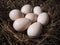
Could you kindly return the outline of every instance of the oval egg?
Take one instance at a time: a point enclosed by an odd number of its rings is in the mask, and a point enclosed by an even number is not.
[[[28,4],[24,5],[21,9],[21,12],[25,14],[33,12],[32,11],[32,6]]]
[[[14,9],[10,11],[9,15],[10,19],[14,21],[15,20],[19,18],[25,17],[23,16],[25,15],[21,13],[20,10],[16,9]]]
[[[48,24],[49,20],[49,17],[47,13],[42,13],[38,16],[37,21],[38,22],[39,22],[44,25]]]
[[[24,31],[30,26],[31,22],[29,19],[24,18],[20,18],[20,19],[15,20],[13,24],[13,26],[16,31],[20,31],[20,32]]]
[[[35,6],[33,10],[34,14],[35,14],[39,15],[42,11],[40,7],[41,6]]]
[[[36,22],[32,24],[31,24],[28,29],[27,31],[27,35],[31,38],[35,38],[39,36],[40,35],[42,30],[42,26],[41,23],[37,22]]]
[[[29,19],[33,22],[37,21],[37,15],[36,15],[33,13],[29,13],[27,14],[26,14],[25,18]]]

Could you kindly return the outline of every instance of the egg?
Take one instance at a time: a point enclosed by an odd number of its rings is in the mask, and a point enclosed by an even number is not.
[[[37,22],[39,22],[44,25],[48,24],[49,20],[49,17],[47,13],[44,12],[40,14],[37,19]]]
[[[24,5],[21,9],[21,12],[25,14],[33,12],[32,11],[32,6],[28,4]]]
[[[31,24],[27,30],[27,35],[31,38],[35,38],[39,36],[41,34],[42,30],[42,24],[38,22],[34,22],[36,23]]]
[[[10,11],[9,15],[10,19],[14,21],[15,20],[19,18],[25,17],[23,16],[25,15],[21,13],[20,10],[16,9],[14,9]]]
[[[20,32],[24,31],[30,26],[31,22],[29,19],[24,18],[20,18],[20,19],[15,20],[13,24],[13,26],[16,31],[20,31]]]
[[[26,14],[25,18],[29,19],[33,22],[37,21],[37,15],[33,13],[30,13]]]
[[[35,6],[33,10],[34,14],[35,14],[39,15],[42,11],[40,6]]]

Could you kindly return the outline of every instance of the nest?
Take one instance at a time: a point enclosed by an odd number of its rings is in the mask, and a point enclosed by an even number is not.
[[[60,1],[58,0],[0,0],[0,45],[59,45],[60,37]],[[22,32],[23,33],[17,32],[15,31],[12,26],[13,22],[13,21],[10,20],[9,15],[10,10],[17,8],[17,9],[21,9],[22,6],[26,4],[31,4],[32,6],[36,6],[37,5],[41,6],[41,7],[43,11],[43,12],[47,12],[49,15],[50,21],[48,25],[44,26],[43,31],[42,29],[42,33],[38,38],[32,39],[31,39],[27,36],[26,31]]]

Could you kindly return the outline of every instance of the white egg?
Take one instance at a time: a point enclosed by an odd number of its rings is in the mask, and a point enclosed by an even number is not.
[[[44,25],[48,24],[49,20],[49,17],[47,13],[42,13],[38,16],[37,21],[38,22],[39,22]]]
[[[39,15],[42,11],[40,6],[35,6],[33,10],[34,14],[35,14]]]
[[[14,21],[15,20],[19,18],[25,17],[23,16],[25,15],[21,13],[20,10],[16,9],[14,9],[10,11],[9,15],[10,19]]]
[[[37,15],[36,15],[33,13],[29,13],[27,14],[26,14],[25,18],[29,19],[33,22],[37,21]]]
[[[25,14],[33,12],[32,11],[32,6],[28,4],[24,5],[21,9],[21,12]]]
[[[20,32],[24,31],[30,26],[31,22],[29,19],[24,18],[20,18],[20,19],[15,20],[13,24],[13,26],[16,31],[20,31]]]
[[[36,22],[32,24],[31,24],[28,29],[27,31],[27,35],[31,38],[35,38],[39,36],[40,35],[42,31],[42,27],[41,23],[37,22]]]

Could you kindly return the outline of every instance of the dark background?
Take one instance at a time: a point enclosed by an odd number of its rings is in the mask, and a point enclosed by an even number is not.
[[[0,0],[0,45],[60,45],[60,1],[58,0]],[[38,38],[32,39],[31,39],[27,36],[26,31],[22,32],[23,33],[17,32],[15,31],[12,26],[13,22],[14,21],[11,21],[9,17],[9,12],[13,9],[17,9],[15,8],[20,9],[21,9],[22,6],[26,4],[29,4],[33,6],[33,7],[39,5],[37,6],[41,6],[41,7],[43,11],[43,12],[47,12],[49,16],[50,20],[49,24],[43,27],[42,33],[41,34]]]

